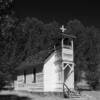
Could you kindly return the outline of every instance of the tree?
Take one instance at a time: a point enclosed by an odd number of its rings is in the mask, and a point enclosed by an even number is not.
[[[0,17],[11,14],[12,13],[12,9],[14,0],[0,0],[0,14],[1,16]]]
[[[54,49],[54,46],[57,41],[61,36],[60,24],[56,22],[52,22],[48,24],[45,24],[41,21],[35,18],[29,18],[31,17],[20,19],[15,17],[10,15],[11,16],[5,16],[3,20],[0,24],[0,66],[0,70],[2,73],[6,71],[6,74],[13,75],[14,71],[15,68],[23,61],[28,57],[43,50],[49,50]],[[66,26],[67,28],[65,34],[72,34],[76,36],[78,38],[76,38],[74,43],[75,57],[75,65],[76,63],[75,72],[76,81],[80,81],[80,73],[81,71],[85,71],[87,74],[87,79],[91,85],[92,81],[98,82],[96,81],[99,80],[98,74],[99,76],[100,70],[99,64],[100,58],[100,52],[99,54],[100,48],[100,37],[99,32],[100,32],[97,28],[93,27],[85,27],[81,22],[77,20],[72,20],[74,21],[69,21]],[[92,79],[91,75],[95,75],[93,74],[97,75],[93,78]],[[5,5],[6,0],[3,1],[5,1],[4,3]],[[11,0],[7,0],[9,1]]]
[[[84,25],[78,20],[72,20],[74,21],[70,21],[67,23],[68,31],[67,29],[67,34],[72,34],[76,36],[76,39],[74,41],[74,52],[75,56],[74,54],[75,66],[75,77],[76,83],[78,80],[79,82],[81,77],[80,73],[82,70],[86,70],[87,66],[87,62],[88,63],[85,58],[84,55],[85,49],[86,51],[85,47],[87,34],[86,33],[86,29]]]
[[[99,47],[100,43],[99,37],[100,38],[99,32],[100,32],[97,28],[93,27],[89,27],[91,28],[87,28],[87,44],[85,45],[89,46],[87,48],[87,52],[85,52],[86,58],[87,62],[88,60],[88,63],[87,72],[88,70],[87,75],[87,79],[89,83],[93,88],[94,89],[96,89],[96,85],[97,87],[99,84],[100,77],[99,79],[100,73],[100,69],[99,71],[100,67],[99,69],[100,61],[99,63],[100,58],[99,54],[100,55],[99,51],[100,49],[100,45]]]
[[[100,36],[99,32],[100,32],[97,28],[93,27],[87,27],[83,26],[81,22],[77,20],[72,20],[74,21],[69,21],[67,25],[68,25],[69,29],[69,31],[67,32],[72,33],[77,37],[74,43],[76,44],[74,44],[75,56],[75,65],[76,63],[75,72],[76,81],[80,81],[81,77],[80,78],[81,74],[80,75],[81,70],[82,70],[86,72],[86,78],[91,86],[94,88],[95,88],[98,82],[99,85],[99,82],[100,78],[98,77],[100,72],[99,68],[100,62],[99,64],[100,59],[100,55],[99,50],[100,52],[100,45],[99,47],[100,43]]]
[[[14,33],[15,25],[16,27],[15,23],[17,22],[15,17],[13,15],[13,6],[14,0],[0,0],[0,70],[2,74],[0,74],[0,78],[2,82],[0,82],[0,86],[4,87],[3,86],[5,85],[3,85],[6,81],[11,79],[11,77],[8,78],[8,76],[11,76],[11,72],[13,72],[9,69],[11,68],[11,63],[14,61],[10,59],[12,58],[11,57],[13,53],[12,52],[14,48],[13,48],[15,44],[14,43],[13,39],[14,35],[11,35]]]

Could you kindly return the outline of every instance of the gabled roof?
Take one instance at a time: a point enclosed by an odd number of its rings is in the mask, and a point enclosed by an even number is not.
[[[70,35],[68,34],[63,33],[62,36],[62,37],[67,38],[65,37],[73,38],[73,39],[77,37],[71,34]]]
[[[26,60],[21,63],[16,69],[17,71],[21,71],[27,69],[27,70],[31,68],[35,67],[39,68],[37,67],[43,66],[44,62],[50,55],[54,50],[44,50],[42,51],[41,51],[34,55],[30,56],[27,58],[26,59]]]

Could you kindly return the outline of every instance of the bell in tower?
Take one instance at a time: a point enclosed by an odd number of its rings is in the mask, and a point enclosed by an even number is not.
[[[65,34],[61,34],[63,35],[62,42],[62,48],[71,49],[73,49],[73,39],[69,36]]]
[[[65,33],[67,29],[66,28],[65,29],[63,25],[60,29],[61,29],[61,36],[58,37],[55,41],[55,45],[56,49],[64,48],[69,49],[73,49],[73,40],[75,37],[76,36],[69,35]]]

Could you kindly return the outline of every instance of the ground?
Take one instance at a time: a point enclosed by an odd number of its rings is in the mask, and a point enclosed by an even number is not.
[[[27,97],[30,99],[24,99],[27,100],[99,100],[100,98],[100,91],[85,91],[80,94],[82,94],[80,98],[72,98],[68,99],[56,96],[48,96],[38,95],[33,93],[23,92],[19,91],[21,92],[17,91],[1,91],[0,94],[0,96],[9,95],[15,95],[19,97]],[[1,97],[0,99],[1,100]]]

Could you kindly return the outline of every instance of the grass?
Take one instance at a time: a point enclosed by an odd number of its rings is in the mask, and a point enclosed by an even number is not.
[[[33,93],[18,91],[2,91],[0,94],[0,100],[100,100],[100,91],[81,91],[81,97],[79,98],[65,98],[60,95],[59,96],[55,94],[49,93],[51,94],[46,94],[44,95],[40,93],[41,94]]]
[[[30,98],[26,97],[21,97],[14,95],[0,95],[0,100],[32,100]]]

